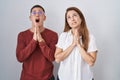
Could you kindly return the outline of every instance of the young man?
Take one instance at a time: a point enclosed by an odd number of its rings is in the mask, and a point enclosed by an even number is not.
[[[53,65],[52,61],[54,61],[55,46],[57,42],[58,38],[58,37],[57,33],[44,27],[44,22],[46,18],[45,13],[45,11],[43,7],[39,5],[36,5],[32,7],[30,11],[30,19],[32,23],[31,28],[19,33],[18,36],[16,52],[16,54],[18,61],[23,63],[22,67],[22,71],[20,80],[54,80],[53,71]]]

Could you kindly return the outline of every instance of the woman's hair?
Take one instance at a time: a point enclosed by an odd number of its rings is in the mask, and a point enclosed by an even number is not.
[[[86,23],[85,19],[82,13],[78,8],[74,7],[70,7],[68,8],[67,9],[65,15],[65,23],[64,32],[66,32],[70,30],[71,28],[68,23],[67,20],[67,15],[68,11],[69,11],[73,10],[77,12],[82,21],[80,27],[80,33],[82,36],[82,45],[83,47],[87,52],[89,40],[89,34]]]

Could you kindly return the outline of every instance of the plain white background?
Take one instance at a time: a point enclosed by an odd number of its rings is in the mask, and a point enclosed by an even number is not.
[[[93,67],[95,80],[120,80],[120,69],[119,71],[120,65],[120,46],[119,48],[120,42],[119,44],[120,38],[120,32],[118,32],[120,25],[120,7],[119,5],[120,1],[118,0],[1,0],[0,3],[0,80],[19,80],[22,66],[20,65],[22,64],[18,62],[16,58],[16,48],[17,36],[19,32],[27,29],[31,27],[31,23],[29,19],[29,13],[30,9],[33,5],[38,4],[42,5],[45,8],[46,12],[47,20],[46,18],[45,26],[55,31],[59,34],[63,31],[64,25],[64,14],[67,7],[73,6],[78,7],[83,13],[85,17],[87,24],[88,27],[91,33],[93,33],[96,39],[97,44],[99,51],[97,56],[97,60],[95,66]],[[59,65],[54,62],[55,66],[54,73],[56,77],[57,74],[57,70],[59,66]]]

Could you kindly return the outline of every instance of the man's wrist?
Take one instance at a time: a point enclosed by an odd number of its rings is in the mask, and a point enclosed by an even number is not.
[[[43,39],[39,39],[38,42],[44,42],[44,40]]]

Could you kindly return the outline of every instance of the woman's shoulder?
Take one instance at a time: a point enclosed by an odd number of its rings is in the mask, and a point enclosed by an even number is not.
[[[66,32],[62,32],[60,35],[60,36],[65,37],[69,35],[71,33],[68,31]]]
[[[94,34],[93,33],[89,33],[89,37],[90,41],[93,40],[95,40]]]
[[[89,37],[91,38],[95,36],[94,35],[93,33],[89,33]]]
[[[66,35],[67,33],[68,32],[63,32],[59,35]]]

